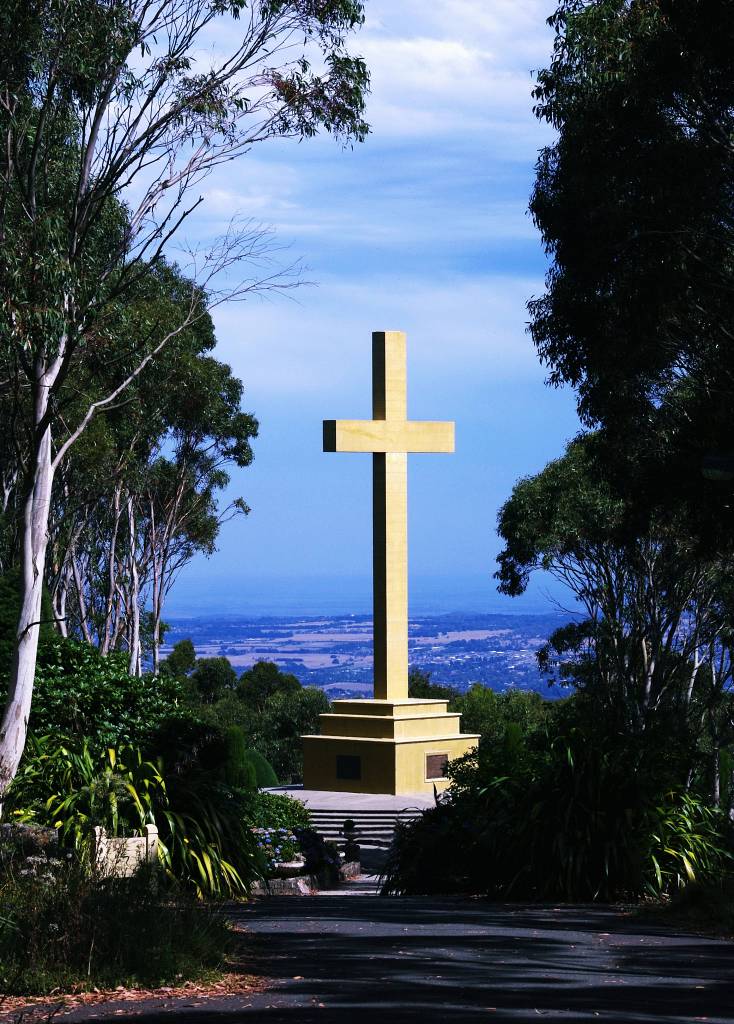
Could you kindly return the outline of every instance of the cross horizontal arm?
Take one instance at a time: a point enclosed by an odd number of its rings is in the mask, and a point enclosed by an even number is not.
[[[417,421],[361,420],[324,420],[323,425],[323,451],[328,452],[400,453],[450,453],[454,451],[454,423],[449,421]]]

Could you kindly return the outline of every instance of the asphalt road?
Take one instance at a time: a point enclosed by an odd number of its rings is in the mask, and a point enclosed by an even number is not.
[[[261,994],[191,1003],[180,1001],[131,1005],[112,1004],[79,1010],[66,1020],[113,1020],[130,1011],[141,1024],[158,1024],[171,1016],[183,1016],[192,1024],[410,1024],[500,1021],[528,1024],[543,1020],[613,1024],[671,1024],[705,1021],[714,1024],[734,1023],[734,942],[666,932],[617,910],[594,907],[540,907],[489,905],[479,900],[334,896],[269,898],[235,909],[235,918],[252,933],[249,938],[262,971],[272,979],[271,989]]]

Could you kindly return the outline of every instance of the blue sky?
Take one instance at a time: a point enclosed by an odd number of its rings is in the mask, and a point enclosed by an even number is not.
[[[542,291],[545,258],[526,209],[537,151],[551,136],[532,116],[531,71],[546,64],[553,38],[544,21],[555,5],[542,0],[367,0],[367,22],[350,47],[366,57],[373,81],[366,115],[373,129],[365,144],[344,150],[329,139],[263,145],[208,178],[195,232],[215,236],[236,211],[273,226],[284,261],[301,258],[311,284],[291,294],[217,309],[218,356],[245,382],[245,408],[259,416],[261,431],[253,467],[233,473],[231,494],[245,497],[252,515],[224,525],[217,554],[188,566],[170,596],[168,616],[208,613],[366,612],[370,606],[371,536],[370,456],[321,453],[321,420],[370,416],[370,331],[394,328],[408,332],[409,416],[457,421],[456,455],[412,455],[409,469],[411,612],[547,610],[549,585],[540,581],[519,603],[497,597],[491,576],[499,546],[495,514],[518,478],[538,471],[578,429],[572,394],[548,389],[526,332],[526,300]]]

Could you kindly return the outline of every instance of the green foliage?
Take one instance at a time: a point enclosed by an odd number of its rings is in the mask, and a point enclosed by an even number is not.
[[[153,821],[156,792],[165,792],[165,782],[154,763],[144,761],[138,750],[109,748],[101,757],[94,757],[85,739],[78,748],[50,735],[36,739],[31,735],[24,759],[9,794],[8,803],[13,819],[38,823],[58,830],[62,842],[79,850],[83,849],[95,825],[103,826],[110,835],[134,834]]]
[[[449,700],[457,696],[457,691],[452,688],[435,684],[431,682],[430,674],[414,667],[410,669],[408,682],[410,698],[415,698]]]
[[[557,33],[551,64],[538,74],[536,114],[554,127],[555,142],[541,152],[530,208],[552,262],[544,295],[530,303],[532,336],[553,383],[568,383],[577,390],[580,412],[587,424],[604,425],[633,504],[651,503],[664,514],[677,506],[688,514],[690,530],[711,544],[729,547],[732,534],[731,489],[702,479],[702,462],[708,453],[731,453],[734,383],[731,292],[734,270],[733,192],[734,152],[720,142],[734,131],[734,87],[730,70],[734,25],[730,4],[697,0],[633,3],[623,0],[561,0],[551,22]]]
[[[0,988],[8,995],[31,995],[65,991],[141,986],[180,985],[182,981],[208,978],[224,966],[225,958],[232,946],[231,929],[220,910],[180,890],[159,891],[146,869],[130,880],[109,878],[92,871],[75,858],[36,857],[34,861],[0,865]]]
[[[168,877],[194,890],[200,896],[240,895],[246,892],[251,880],[259,874],[260,865],[252,836],[244,822],[249,795],[222,782],[217,771],[207,771],[196,763],[165,774],[162,768],[146,760],[136,749],[107,750],[102,757],[94,757],[85,740],[76,746],[57,736],[33,739],[7,797],[7,811],[17,820],[58,828],[63,839],[84,850],[94,826],[98,824],[112,834],[139,832],[146,823],[155,823],[159,832],[159,855]]]
[[[300,682],[295,675],[281,672],[276,663],[265,661],[259,661],[241,675],[237,690],[238,695],[247,707],[256,712],[260,713],[264,711],[267,701],[277,693],[294,693],[301,688]]]
[[[442,803],[425,811],[411,824],[397,823],[383,872],[383,892],[390,894],[405,895],[426,894],[444,894],[470,891],[485,892],[488,884],[479,871],[474,878],[468,862],[468,851],[476,848],[476,837],[473,829],[466,821],[460,809],[454,803]],[[492,871],[492,865],[487,863],[487,871]]]
[[[293,674],[281,672],[274,663],[259,662],[242,675],[236,690],[219,690],[220,698],[213,702],[194,706],[196,715],[216,730],[236,726],[246,734],[248,747],[257,752],[256,763],[261,756],[272,767],[269,771],[261,762],[256,764],[259,786],[273,786],[280,783],[301,782],[303,768],[301,735],[319,731],[319,715],[328,711],[330,704],[322,690],[312,687],[304,688]]]
[[[223,733],[237,728],[245,735],[249,759],[254,763],[259,788],[301,781],[303,768],[301,735],[319,731],[319,715],[329,710],[329,700],[319,688],[303,688],[295,675],[281,672],[275,664],[261,661],[244,673],[235,689],[231,688],[232,674],[226,658],[197,661],[197,669],[187,682],[187,711],[200,725],[185,727],[200,750],[199,756],[206,756],[204,748],[210,746],[214,757],[217,744],[223,742]],[[172,745],[182,753],[185,746],[176,742],[176,725],[171,729],[162,728],[152,742],[155,748],[163,753]],[[202,693],[195,685],[199,665],[217,662],[214,670],[215,684]],[[227,685],[218,685],[220,667]],[[201,739],[195,740],[193,733],[201,730]]]
[[[503,741],[509,727],[518,728],[522,736],[529,738],[546,725],[551,714],[551,705],[536,692],[512,689],[499,694],[481,684],[475,684],[466,693],[459,695],[451,702],[450,709],[462,713],[462,731],[469,733],[479,733],[481,743],[492,747]]]
[[[651,814],[649,860],[646,887],[653,896],[676,894],[694,882],[703,887],[714,885],[731,873],[734,866],[734,849],[731,832],[732,826],[720,809],[709,806],[695,796],[684,794],[680,797],[670,794],[667,800]]]
[[[586,900],[628,898],[650,893],[666,894],[693,879],[697,869],[707,882],[724,877],[731,859],[732,843],[725,817],[689,795],[667,795],[677,770],[662,748],[644,749],[605,734],[604,723],[585,722],[582,709],[568,705],[554,708],[545,726],[525,735],[519,723],[508,723],[501,738],[450,765],[451,786],[448,800],[397,832],[386,871],[386,891],[405,893],[466,891],[483,892],[494,898]]]
[[[58,637],[45,647],[37,673],[30,725],[37,735],[54,732],[88,739],[94,748],[132,744],[145,748],[166,720],[184,718],[190,714],[184,706],[185,689],[173,677],[129,676],[127,655],[115,652],[103,657],[93,645]]]
[[[242,729],[235,725],[224,730],[223,734],[224,744],[223,776],[226,783],[234,788],[252,790],[257,787],[257,780],[254,766],[247,756],[247,747],[245,734]]]
[[[191,676],[191,680],[204,703],[214,703],[228,691],[233,689],[237,682],[237,674],[226,657],[211,657],[197,660],[195,668]]]
[[[247,749],[244,756],[247,762],[252,768],[254,775],[256,787],[260,789],[276,786],[278,784],[278,780],[274,770],[265,757],[256,750],[252,749]]]
[[[283,828],[292,830],[298,828],[308,828],[311,823],[310,813],[304,804],[283,794],[263,792],[258,792],[249,802],[247,816],[248,823],[254,828],[267,829]]]
[[[175,644],[162,666],[168,674],[178,677],[185,676],[192,672],[196,664],[196,655],[194,645],[190,639],[182,639]]]
[[[600,549],[621,539],[625,512],[624,503],[604,477],[603,462],[599,457],[597,436],[591,434],[577,438],[567,446],[564,456],[551,462],[539,473],[517,482],[510,497],[498,514],[498,531],[506,545],[498,559],[499,569],[496,574],[501,592],[514,597],[524,592],[531,572],[537,569],[553,570],[570,561],[583,562],[596,547]]]
[[[156,819],[162,841],[159,847],[162,861],[170,878],[184,880],[199,896],[245,896],[251,881],[262,873],[262,864],[252,837],[245,824],[249,795],[220,783],[209,773],[194,769],[183,776],[170,776],[167,780],[167,799],[161,806]]]
[[[318,732],[320,714],[328,712],[330,705],[328,699],[322,690],[311,686],[288,692],[276,692],[266,703],[264,711],[253,722],[252,745],[265,756],[272,766],[281,783],[301,782],[303,769],[302,735]]]
[[[195,364],[207,383],[181,405],[182,417],[158,432],[165,395],[189,395],[158,357],[168,344],[173,351],[189,326],[212,324],[206,313],[209,301],[297,283],[294,278],[268,269],[268,245],[261,230],[233,223],[196,263],[197,285],[162,258],[162,251],[193,208],[185,195],[208,171],[252,148],[253,94],[264,117],[256,137],[308,137],[324,130],[345,140],[363,140],[368,130],[363,115],[369,80],[364,60],[347,52],[347,34],[364,19],[359,0],[244,4],[244,0],[132,6],[84,0],[32,4],[11,0],[0,8],[0,92],[13,98],[0,115],[6,146],[0,164],[0,324],[3,391],[0,422],[9,442],[0,457],[3,481],[18,481],[10,503],[16,513],[43,460],[59,457],[52,503],[41,497],[33,513],[37,534],[51,537],[47,566],[45,546],[26,552],[40,578],[67,574],[70,539],[60,535],[73,526],[90,576],[108,577],[87,599],[92,628],[110,638],[110,615],[128,616],[140,603],[136,574],[117,571],[133,560],[122,551],[124,530],[108,529],[109,492],[69,488],[67,447],[76,444],[95,413],[154,423],[154,445],[145,430],[109,447],[124,453],[107,476],[122,488],[132,546],[138,542],[159,570],[152,618],[154,649],[163,598],[177,571],[197,551],[212,551],[222,515],[248,511],[241,497],[220,511],[215,498],[228,481],[222,461],[248,464],[257,421],[239,410],[240,385],[224,365],[204,358]],[[25,730],[36,660],[35,633],[31,633],[24,682],[11,693],[20,729],[12,759],[4,755],[6,777],[14,774]],[[216,68],[196,69],[196,57],[215,23],[231,43]],[[235,265],[249,264],[254,274],[228,287],[216,280]],[[143,509],[163,530],[136,533],[135,513]],[[206,700],[216,700],[219,685],[212,675],[199,679]],[[137,181],[140,206],[128,207],[119,196]],[[206,431],[222,410],[227,421],[224,439]],[[72,592],[67,608],[79,607],[80,630],[89,631],[81,593],[75,603]],[[9,531],[3,528],[0,547],[6,567]],[[69,495],[82,522],[71,522]],[[232,25],[246,6],[247,17]],[[129,645],[135,657],[138,636]]]
[[[730,560],[708,555],[693,541],[685,520],[669,509],[658,515],[638,499],[628,501],[610,462],[608,439],[598,433],[581,436],[568,445],[563,457],[552,462],[535,476],[520,481],[499,513],[499,530],[505,545],[499,557],[499,590],[512,596],[523,592],[533,571],[548,570],[571,591],[577,602],[577,617],[554,632],[538,654],[540,669],[554,682],[573,687],[594,701],[610,732],[627,731],[640,735],[664,730],[691,751],[690,770],[711,734],[718,745],[734,736],[721,726],[731,672],[734,605]]]
[[[5,693],[7,688],[7,680],[15,650],[17,630],[20,612],[20,570],[10,569],[0,575],[0,693]],[[47,590],[44,588],[42,599],[42,620],[40,643],[45,646],[54,636],[53,624],[54,620],[53,611]]]
[[[696,883],[688,884],[668,901],[648,904],[643,907],[641,913],[644,918],[652,918],[655,925],[661,925],[669,930],[699,934],[709,932],[729,937],[734,931],[734,877],[730,874],[716,882],[703,885]]]

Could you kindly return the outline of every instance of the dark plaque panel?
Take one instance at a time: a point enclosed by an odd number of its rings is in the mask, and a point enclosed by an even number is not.
[[[350,755],[337,755],[336,760],[336,778],[340,780],[360,780],[362,776],[361,769],[361,757]]]
[[[430,780],[446,779],[446,769],[448,761],[448,755],[443,752],[438,754],[430,754],[426,755],[426,778]]]

